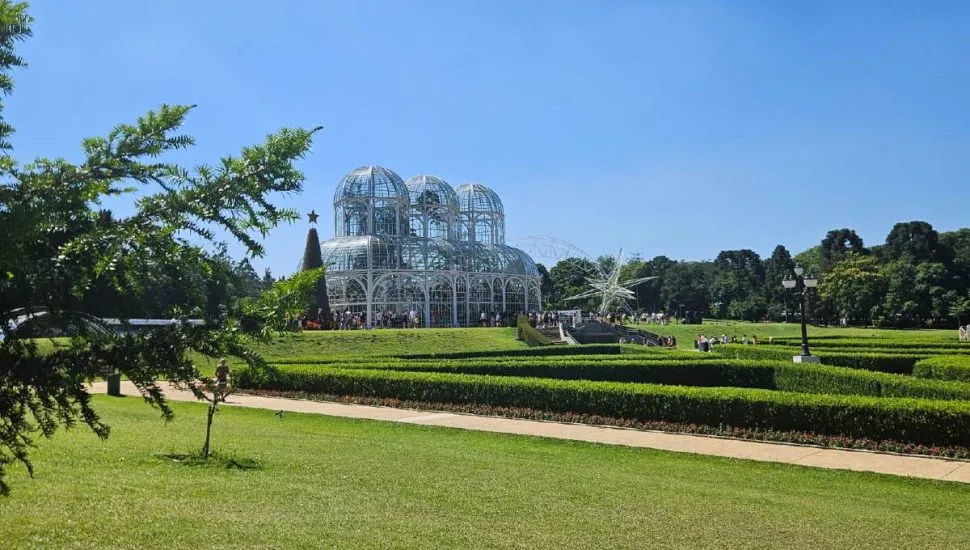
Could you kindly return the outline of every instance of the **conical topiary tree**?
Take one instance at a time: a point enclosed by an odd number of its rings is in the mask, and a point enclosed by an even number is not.
[[[321,324],[322,328],[329,329],[333,326],[333,320],[329,302],[325,273],[318,280],[313,302],[306,314],[306,319],[314,319]],[[323,267],[321,250],[318,235],[315,227],[311,227],[308,232],[305,250],[301,267],[301,271]],[[319,308],[323,311],[318,315]]]

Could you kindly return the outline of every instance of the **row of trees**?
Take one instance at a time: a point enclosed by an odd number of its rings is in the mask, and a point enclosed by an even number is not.
[[[223,243],[216,243],[213,251],[199,250],[202,262],[180,266],[176,269],[159,269],[150,284],[119,289],[105,276],[91,280],[76,305],[82,311],[101,318],[170,318],[176,311],[193,318],[215,318],[224,313],[242,298],[254,298],[277,282],[268,267],[260,277],[247,257],[237,261],[230,257]],[[116,224],[111,211],[99,211],[92,218],[82,218],[45,244],[55,256],[59,247],[89,232],[110,230]],[[4,312],[31,302],[33,291],[30,287],[14,285],[0,298]],[[118,278],[124,279],[123,266],[116,264],[112,270]],[[64,291],[71,286],[65,281]]]
[[[868,247],[854,230],[846,228],[829,231],[818,245],[794,255],[783,245],[777,245],[767,259],[748,249],[721,251],[713,261],[677,261],[661,255],[648,260],[635,255],[621,266],[621,280],[650,276],[660,277],[636,288],[635,308],[640,311],[679,315],[686,311],[697,311],[706,316],[754,321],[791,319],[796,314],[797,298],[781,286],[782,279],[791,276],[796,263],[820,278],[819,290],[811,296],[811,315],[818,322],[907,327],[928,326],[952,326],[970,320],[970,229],[939,233],[925,220],[896,223],[882,244]],[[549,307],[575,307],[576,303],[563,300],[584,290],[586,274],[596,266],[588,259],[570,258],[559,262],[550,270],[540,267],[543,278],[543,294]],[[603,270],[610,270],[616,260],[611,257],[601,257],[596,261]],[[580,303],[585,308],[595,308],[595,303]]]

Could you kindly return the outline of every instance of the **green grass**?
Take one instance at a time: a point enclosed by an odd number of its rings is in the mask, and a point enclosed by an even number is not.
[[[178,418],[167,426],[137,398],[98,398],[94,402],[113,427],[112,437],[101,443],[85,429],[62,432],[34,452],[38,478],[30,481],[19,466],[12,470],[13,495],[0,501],[0,546],[14,548],[82,547],[239,548],[267,547],[586,548],[970,548],[970,486],[893,477],[495,434],[287,413],[280,419],[270,411],[225,408],[215,419],[214,448],[242,462],[256,461],[262,469],[246,470],[191,465],[156,456],[195,450],[201,443],[205,409],[195,404],[174,404]]]
[[[523,342],[515,340],[515,328],[484,329],[480,328],[459,329],[387,329],[336,331],[305,331],[296,336],[279,338],[270,346],[259,346],[258,350],[268,358],[302,356],[341,355],[386,355],[419,354],[516,349],[527,347]]]
[[[666,326],[656,325],[629,325],[664,336],[675,336],[678,341],[678,347],[684,349],[693,349],[693,342],[699,335],[718,336],[725,333],[728,337],[737,336],[739,343],[743,335],[751,336],[756,335],[759,343],[767,343],[769,337],[800,338],[800,325],[795,323],[755,323],[736,321],[715,321],[705,320],[703,325],[687,325],[671,324]],[[958,342],[955,330],[904,330],[846,327],[818,327],[808,326],[808,333],[810,344],[813,337],[870,338],[888,339],[903,338],[908,341],[915,339],[931,342]]]

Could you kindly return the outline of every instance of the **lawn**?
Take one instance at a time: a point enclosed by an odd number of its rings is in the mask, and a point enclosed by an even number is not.
[[[527,347],[523,342],[515,340],[515,328],[464,328],[460,329],[383,329],[336,331],[305,331],[295,337],[281,338],[269,346],[260,346],[259,350],[268,358],[281,357],[335,355],[382,355],[423,354],[468,351],[503,350]]]
[[[970,487],[963,485],[543,439],[287,413],[281,418],[269,411],[225,408],[216,418],[214,447],[239,459],[257,459],[262,469],[245,471],[180,463],[157,455],[189,451],[200,446],[205,411],[200,405],[176,403],[177,420],[166,426],[139,398],[95,398],[95,404],[113,426],[112,437],[101,443],[85,428],[61,433],[34,452],[38,478],[30,480],[19,466],[11,469],[12,496],[0,500],[0,546],[14,548],[84,547],[239,548],[265,547],[590,548],[902,548],[970,548]]]
[[[666,326],[656,325],[629,325],[664,336],[675,336],[678,341],[678,347],[684,349],[693,349],[693,342],[699,335],[718,336],[725,333],[728,337],[736,336],[739,341],[745,335],[750,339],[752,335],[756,336],[759,343],[767,343],[769,337],[800,337],[800,325],[796,323],[754,323],[738,321],[719,321],[706,320],[702,325],[689,325],[671,324]],[[850,327],[822,327],[808,326],[809,341],[814,337],[875,338],[890,340],[897,338],[926,340],[928,342],[958,342],[956,330],[905,330]]]

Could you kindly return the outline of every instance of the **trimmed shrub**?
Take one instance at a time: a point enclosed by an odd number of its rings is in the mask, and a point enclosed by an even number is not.
[[[329,364],[374,363],[417,361],[455,361],[476,360],[527,361],[537,357],[547,361],[572,361],[579,357],[586,361],[608,361],[621,360],[634,361],[707,360],[724,360],[716,354],[701,354],[689,351],[672,351],[662,350],[629,352],[617,345],[586,345],[582,346],[554,346],[518,349],[506,352],[496,351],[469,352],[383,356],[334,355],[326,356],[294,356],[271,359],[273,364]],[[634,350],[639,349],[650,350],[634,346]]]
[[[930,354],[901,354],[836,352],[827,350],[816,354],[824,365],[828,365],[901,374],[912,374],[915,362],[930,356]],[[735,345],[729,344],[715,347],[718,353],[730,357],[756,359],[791,360],[792,356],[798,353],[794,348],[775,346],[747,345]]]
[[[865,338],[865,337],[853,339],[848,338],[828,339],[814,337],[810,339],[810,347],[827,348],[866,348],[889,349],[935,349],[961,351],[965,353],[970,353],[970,343],[955,341],[940,341],[927,339]],[[774,338],[773,345],[800,346],[801,342],[800,338]]]
[[[948,355],[950,356],[937,356],[924,359],[916,363],[913,373],[915,377],[930,379],[970,382],[970,357],[958,356]]]
[[[553,343],[543,334],[535,328],[530,325],[527,317],[523,315],[518,315],[516,320],[517,330],[517,338],[525,342],[529,347],[540,346],[548,346]]]
[[[715,356],[709,360],[687,361],[640,361],[628,359],[593,360],[577,357],[556,361],[539,358],[524,361],[478,360],[448,361],[375,361],[333,366],[348,368],[502,376],[663,384],[693,386],[762,388],[807,393],[861,395],[880,397],[909,397],[970,400],[970,384],[920,379],[899,375],[838,367],[719,358]],[[314,368],[309,366],[296,365],[285,369]]]
[[[805,394],[755,389],[687,387],[624,383],[386,371],[361,369],[292,369],[271,372],[259,386],[271,390],[394,398],[408,400],[447,403],[462,403],[531,408],[550,411],[600,415],[619,418],[782,430],[791,430],[916,443],[970,445],[970,402]],[[238,375],[237,384],[244,388],[251,382],[245,370]]]

